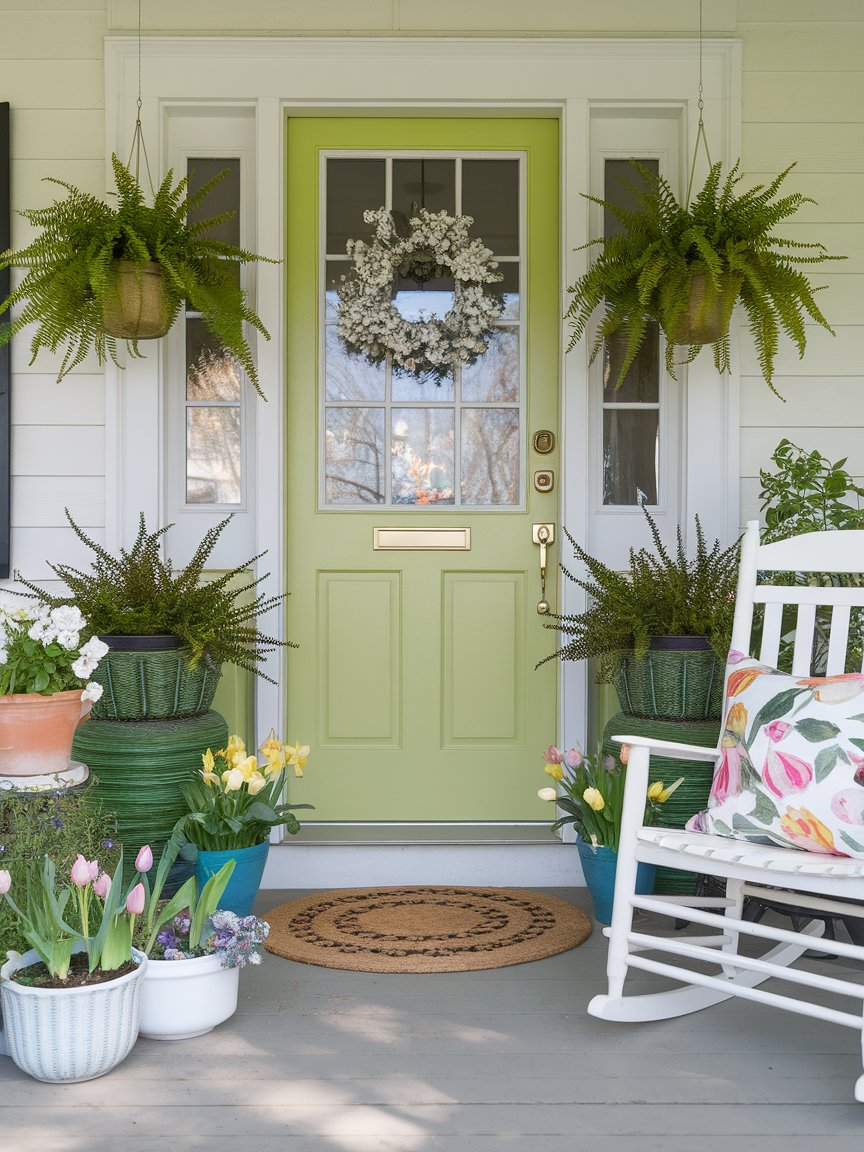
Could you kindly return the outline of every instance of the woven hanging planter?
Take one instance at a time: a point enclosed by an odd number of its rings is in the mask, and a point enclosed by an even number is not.
[[[674,638],[660,638],[682,646],[674,649],[651,649],[641,658],[631,655],[623,659],[616,677],[615,684],[622,710],[628,715],[665,720],[719,720],[722,712],[723,664],[703,638],[686,637]],[[695,641],[702,645],[701,649],[688,646]]]
[[[116,812],[119,838],[124,846],[127,880],[131,878],[137,853],[144,844],[149,844],[155,858],[159,858],[176,822],[188,810],[181,792],[182,785],[195,779],[202,765],[201,757],[208,747],[215,749],[227,745],[228,725],[219,713],[210,711],[202,716],[164,721],[133,723],[92,719],[78,731],[72,755],[89,766],[93,793],[108,811]]]
[[[159,264],[154,262],[143,265],[130,261],[119,260],[114,262],[110,274],[115,290],[103,306],[103,325],[106,333],[120,338],[134,340],[160,338],[168,332],[173,321],[173,311],[170,305],[163,272]]]
[[[104,687],[103,696],[93,708],[92,716],[97,719],[133,721],[153,720],[202,715],[211,708],[221,674],[221,667],[215,669],[202,658],[194,669],[189,666],[190,649],[186,647],[151,651],[135,649],[123,650],[111,647],[92,676]],[[113,636],[112,640],[115,644],[123,638]]]
[[[670,343],[685,345],[714,344],[728,333],[733,309],[742,283],[741,278],[728,272],[720,276],[717,287],[705,271],[700,271],[697,265],[690,279],[687,307],[683,310],[663,309],[660,316],[660,323]]]

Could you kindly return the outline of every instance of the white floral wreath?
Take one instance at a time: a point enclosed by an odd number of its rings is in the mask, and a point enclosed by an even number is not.
[[[487,349],[493,324],[503,311],[502,296],[484,292],[484,286],[502,280],[491,251],[478,239],[469,239],[468,232],[474,218],[465,215],[451,216],[444,212],[432,213],[422,207],[411,217],[407,236],[399,235],[393,213],[385,208],[364,211],[364,221],[377,225],[372,243],[349,239],[346,250],[353,262],[353,276],[342,277],[338,290],[338,332],[350,351],[366,356],[370,363],[381,364],[389,353],[394,366],[421,379],[435,378],[438,383],[458,366],[473,364]],[[454,278],[453,305],[442,319],[425,317],[413,322],[404,318],[391,300],[398,275],[422,281],[440,277]]]

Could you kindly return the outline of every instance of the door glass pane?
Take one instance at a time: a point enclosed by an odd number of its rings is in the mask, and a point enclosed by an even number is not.
[[[493,286],[494,291],[504,296],[504,309],[501,319],[506,320],[518,320],[520,313],[519,277],[519,266],[518,262],[499,263],[497,271],[502,275],[502,279]]]
[[[659,410],[655,409],[622,410],[610,409],[604,410],[603,427],[603,505],[658,504],[658,490]]]
[[[207,329],[202,320],[190,317],[186,322],[186,346],[187,362],[186,395],[188,400],[222,401],[239,403],[241,396],[241,367],[234,358]]]
[[[461,487],[462,503],[474,505],[517,505],[519,498],[519,414],[517,409],[475,409],[467,408],[462,410],[461,439],[462,467]]]
[[[473,217],[472,235],[481,237],[486,246],[499,255],[519,255],[519,162],[515,159],[465,159],[462,163],[462,213]]]
[[[479,358],[475,364],[466,366],[462,371],[462,401],[482,402],[499,401],[517,401],[519,396],[519,335],[517,329],[500,329],[493,333],[486,353]]]
[[[414,402],[421,401],[429,403],[452,402],[454,398],[454,380],[452,375],[440,380],[425,378],[421,379],[410,373],[394,368],[391,381],[392,399],[397,402]]]
[[[384,364],[377,365],[369,363],[364,356],[349,353],[334,324],[325,328],[326,400],[383,400],[385,395],[386,369]]]
[[[380,408],[346,408],[332,407],[327,409],[325,429],[325,486],[327,503],[342,505],[381,503],[385,500],[385,463],[384,409]]]
[[[427,158],[423,159],[395,159],[393,163],[392,209],[409,217],[421,206],[434,213],[444,211],[452,215],[455,210],[455,160]]]
[[[422,408],[393,408],[392,413],[392,466],[393,502],[401,504],[429,504],[454,503],[454,411],[450,409]]]
[[[660,338],[658,324],[652,323],[637,355],[620,387],[615,386],[626,353],[627,333],[615,333],[606,341],[603,351],[602,397],[603,403],[602,454],[603,504],[629,506],[645,503],[657,505],[658,501],[660,401]],[[639,207],[635,191],[645,184],[645,177],[626,159],[606,159],[604,163],[604,195],[606,200],[625,209]],[[607,236],[619,234],[623,226],[607,208],[604,212],[604,231]],[[658,175],[659,169],[657,158],[637,161],[650,175]]]
[[[241,503],[240,464],[241,434],[240,412],[238,407],[210,407],[188,406],[187,411],[187,469],[186,502],[196,504],[237,504]]]
[[[367,239],[372,236],[373,226],[363,220],[363,211],[381,207],[385,202],[385,163],[383,159],[346,158],[342,159],[328,159],[327,163],[326,250],[328,254],[344,254],[348,239]]]
[[[226,213],[232,213],[229,217],[207,231],[207,237],[240,246],[240,219],[238,208],[240,201],[240,158],[219,159],[194,157],[187,160],[188,192],[191,196],[217,174],[223,171],[227,173],[205,197],[203,203],[188,211],[187,218],[190,225]]]
[[[613,333],[605,342],[603,353],[603,376],[604,402],[623,403],[632,402],[656,404],[659,400],[659,335],[657,323],[652,323],[648,334],[626,375],[620,387],[616,390],[615,386],[626,352],[627,336],[621,332]]]

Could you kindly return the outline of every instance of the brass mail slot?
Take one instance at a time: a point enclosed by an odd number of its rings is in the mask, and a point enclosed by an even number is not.
[[[373,532],[373,550],[471,550],[471,528],[435,527],[374,527]]]

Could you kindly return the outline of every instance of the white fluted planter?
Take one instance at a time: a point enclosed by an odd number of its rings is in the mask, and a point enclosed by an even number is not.
[[[179,1040],[206,1034],[235,1013],[238,1001],[240,968],[222,968],[218,955],[212,954],[187,960],[150,960],[143,982],[140,1035],[145,1038],[163,1040]]]
[[[123,1061],[131,1050],[138,1036],[142,985],[148,962],[143,953],[132,950],[138,968],[118,978],[94,985],[64,989],[29,987],[8,979],[12,972],[39,961],[38,952],[30,951],[3,966],[0,993],[3,1018],[0,1034],[0,1054],[8,1055],[18,1067],[35,1079],[51,1083],[77,1083],[102,1076]]]

